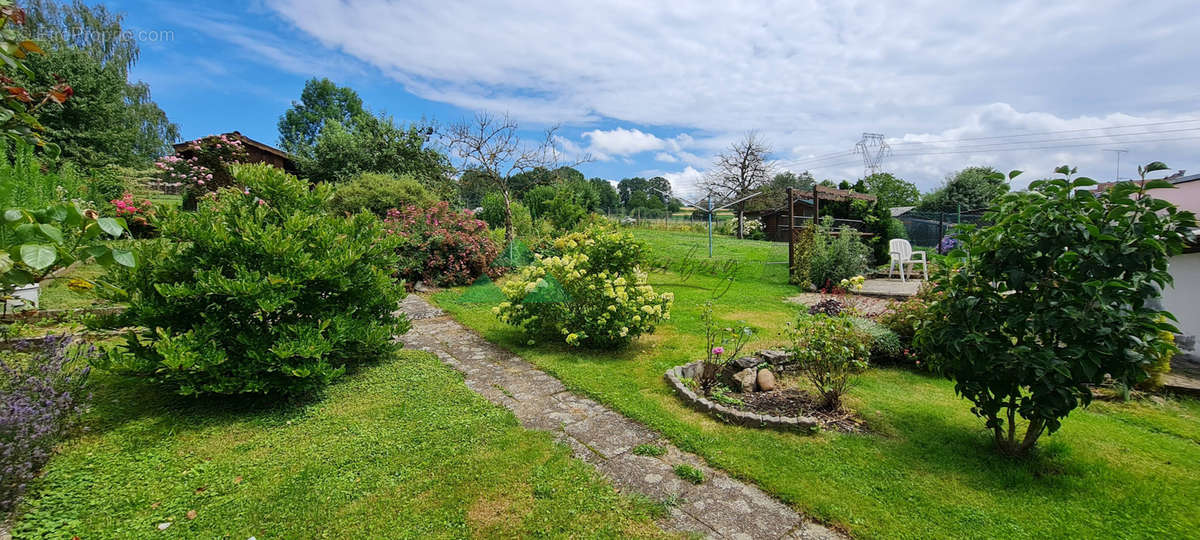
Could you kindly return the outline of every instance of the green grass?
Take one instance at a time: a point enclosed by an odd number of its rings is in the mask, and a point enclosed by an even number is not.
[[[673,469],[676,475],[682,479],[696,485],[702,484],[704,481],[704,475],[702,471],[690,465],[684,464],[676,464]]]
[[[41,309],[70,309],[94,307],[106,304],[91,293],[82,293],[71,291],[67,286],[70,279],[76,278],[90,280],[98,278],[105,273],[104,268],[98,265],[93,264],[77,266],[62,276],[43,283],[41,288],[39,301]]]
[[[664,510],[661,506],[620,496],[592,468],[572,458],[567,447],[554,444],[548,434],[523,430],[509,411],[491,404],[465,387],[460,376],[426,353],[403,351],[394,357],[363,369],[329,388],[322,398],[303,403],[263,399],[212,398],[196,400],[167,395],[150,386],[101,374],[94,375],[95,409],[87,420],[88,432],[64,445],[32,490],[28,510],[14,528],[16,537],[91,538],[190,537],[202,538],[432,538],[549,536],[554,537],[641,537],[661,535],[650,519]],[[164,533],[156,526],[173,523]]]
[[[721,423],[682,404],[662,379],[667,368],[701,358],[704,346],[699,306],[719,287],[719,278],[669,272],[650,275],[656,290],[676,293],[671,320],[623,351],[599,353],[548,345],[527,346],[518,331],[497,321],[487,304],[460,302],[457,290],[444,291],[433,298],[459,320],[561,379],[568,387],[582,391],[658,431],[684,449],[699,454],[712,465],[753,482],[798,509],[864,538],[1190,537],[1200,526],[1200,515],[1192,510],[1200,495],[1200,403],[1189,399],[1169,399],[1164,406],[1150,403],[1099,403],[1072,413],[1059,432],[1040,441],[1037,455],[1022,462],[997,455],[980,420],[971,414],[969,402],[955,396],[951,382],[925,374],[896,369],[870,369],[850,391],[846,401],[865,418],[874,434],[854,436],[826,431],[815,435],[746,428]],[[779,282],[744,279],[715,301],[718,319],[749,321],[759,334],[749,351],[781,344],[780,330],[799,310],[782,300],[798,291]],[[696,236],[637,230],[638,237],[652,244],[655,252],[677,252]],[[756,242],[739,242],[726,250],[753,256]]]
[[[679,274],[680,264],[689,264],[698,269],[696,273],[718,276],[723,274],[725,269],[733,269],[732,273],[739,279],[785,285],[788,277],[786,265],[788,258],[787,244],[780,242],[741,240],[732,237],[714,234],[712,238],[712,258],[709,258],[709,239],[707,233],[698,233],[645,229],[630,229],[635,238],[647,245],[653,258],[671,261],[671,265]],[[706,271],[699,265],[715,267],[717,271]]]

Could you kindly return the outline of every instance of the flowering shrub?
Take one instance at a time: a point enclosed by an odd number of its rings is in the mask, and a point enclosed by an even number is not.
[[[421,281],[441,286],[466,285],[492,270],[491,265],[498,255],[498,249],[487,233],[487,225],[470,211],[457,211],[450,209],[447,202],[441,201],[430,207],[409,206],[402,210],[389,210],[385,226],[389,233],[403,239],[398,251],[400,258],[397,275],[409,283]]]
[[[144,199],[138,203],[134,201],[132,193],[127,192],[120,198],[109,201],[114,207],[116,216],[125,218],[131,236],[138,238],[150,237],[154,235],[155,229],[149,220],[154,214],[153,204],[148,200]]]
[[[960,241],[952,235],[948,235],[942,237],[938,245],[937,252],[942,255],[946,255],[960,246]]]
[[[73,372],[67,365],[85,364],[96,349],[77,346],[70,337],[49,336],[39,343],[39,348],[29,358],[22,354],[0,355],[0,519],[13,510],[27,485],[48,460],[55,446],[74,426],[85,408],[88,397],[83,390],[88,374],[88,368]]]
[[[713,303],[709,300],[704,307],[701,317],[705,325],[706,341],[706,356],[700,382],[701,386],[706,390],[710,390],[713,386],[721,369],[732,359],[736,358],[753,335],[752,329],[742,323],[735,327],[728,327],[720,328],[716,323],[713,313]],[[727,356],[725,345],[729,345],[731,349]]]
[[[155,165],[161,172],[163,182],[182,182],[185,187],[185,208],[193,209],[197,198],[206,193],[212,192],[236,184],[228,166],[248,160],[248,154],[241,140],[224,134],[211,136],[192,141],[183,150],[191,156],[186,158],[176,155],[166,156],[156,161]]]
[[[392,279],[399,239],[386,234],[378,218],[365,212],[349,217],[329,215],[324,210],[331,194],[329,186],[309,184],[268,165],[241,165],[233,173],[244,189],[225,188],[203,201],[195,212],[172,213],[159,222],[162,240],[137,243],[138,256],[146,263],[134,270],[111,272],[105,281],[116,285],[102,293],[129,305],[124,312],[104,322],[113,327],[131,328],[121,350],[112,348],[97,366],[121,373],[149,378],[185,395],[257,393],[295,394],[314,390],[345,373],[346,366],[382,358],[396,348],[391,338],[408,330],[407,319],[393,314],[404,292]]]
[[[598,348],[622,347],[643,333],[653,333],[656,323],[668,318],[673,297],[671,293],[656,293],[648,283],[646,273],[639,268],[646,258],[644,246],[634,241],[632,235],[593,226],[584,231],[563,236],[554,242],[554,247],[561,255],[541,258],[534,264],[523,269],[501,288],[508,299],[492,310],[504,321],[523,328],[528,334],[564,340],[568,345]]]
[[[823,408],[833,410],[840,408],[841,397],[850,384],[852,375],[866,369],[871,352],[872,337],[857,326],[854,320],[847,316],[806,315],[802,314],[795,325],[786,331],[792,342],[789,349],[802,372],[820,394]]]
[[[860,241],[858,232],[848,227],[843,227],[835,234],[832,227],[832,221],[827,218],[813,237],[809,263],[809,279],[818,289],[825,288],[838,283],[842,280],[863,274],[868,268],[868,261],[871,255],[871,249]]]

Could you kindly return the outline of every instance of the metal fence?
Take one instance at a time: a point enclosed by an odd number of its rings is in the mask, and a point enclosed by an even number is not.
[[[983,223],[983,209],[959,212],[922,212],[910,211],[897,218],[904,224],[908,239],[912,245],[930,248],[938,246],[942,238],[953,232],[954,228],[961,224],[976,224]]]

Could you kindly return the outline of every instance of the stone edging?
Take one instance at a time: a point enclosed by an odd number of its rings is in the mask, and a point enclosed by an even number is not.
[[[685,378],[697,379],[702,369],[703,361],[697,361],[681,366],[676,366],[667,371],[665,376],[676,392],[693,408],[727,422],[748,427],[770,427],[784,429],[812,429],[820,426],[819,420],[805,416],[793,417],[768,416],[746,411],[742,411],[714,402],[695,392],[681,381]]]

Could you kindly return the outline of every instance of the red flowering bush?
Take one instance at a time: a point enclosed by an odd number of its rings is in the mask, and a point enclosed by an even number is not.
[[[499,250],[487,233],[487,225],[468,210],[459,211],[451,210],[447,202],[441,201],[430,207],[409,206],[402,210],[393,209],[388,212],[385,223],[390,233],[401,236],[405,240],[399,249],[400,260],[397,275],[408,283],[420,281],[441,286],[468,285],[481,275],[496,274],[490,265],[496,259]]]

